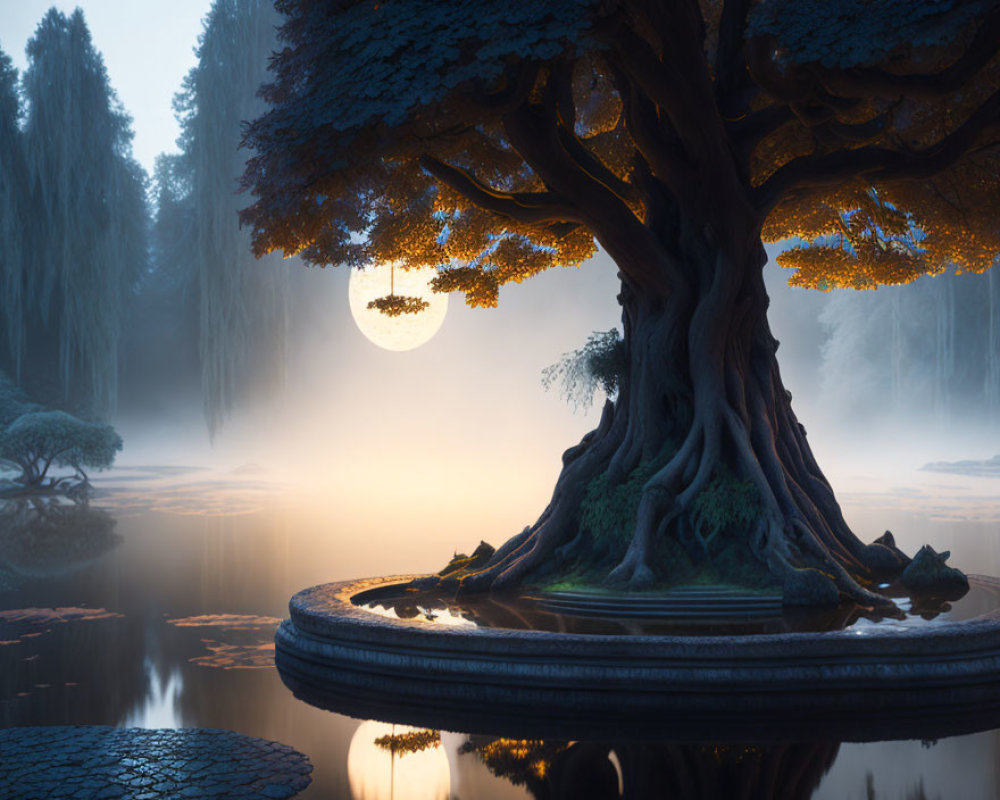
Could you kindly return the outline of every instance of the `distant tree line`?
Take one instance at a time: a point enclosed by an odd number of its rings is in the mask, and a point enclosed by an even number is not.
[[[146,262],[148,221],[144,172],[131,155],[131,122],[109,85],[104,63],[94,47],[81,10],[67,16],[53,8],[45,15],[27,46],[29,65],[20,82],[8,56],[0,54],[0,234],[4,242],[0,265],[3,361],[13,375],[36,396],[105,416],[114,411],[120,367],[121,338],[131,292]]]
[[[869,292],[831,292],[818,320],[825,340],[821,351],[823,396],[849,420],[870,419],[876,425],[899,413],[920,415],[930,422],[946,426],[959,422],[995,425],[1000,405],[1000,279],[995,269],[985,274],[957,274],[953,268],[942,274],[923,277],[911,284]]]
[[[206,17],[197,52],[199,59],[174,101],[182,129],[178,154],[160,156],[151,178],[132,156],[132,121],[118,100],[80,9],[67,16],[54,8],[46,13],[27,45],[28,68],[19,76],[9,57],[0,50],[0,324],[0,365],[31,397],[87,418],[108,419],[119,408],[155,412],[184,394],[201,394],[208,428],[214,434],[239,395],[279,375],[287,316],[286,272],[277,259],[254,260],[236,213],[245,202],[236,185],[247,154],[239,149],[242,121],[258,113],[257,89],[266,76],[267,57],[274,48],[277,14],[267,0],[217,0]]]

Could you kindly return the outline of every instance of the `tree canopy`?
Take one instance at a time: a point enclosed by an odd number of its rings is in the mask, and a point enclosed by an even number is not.
[[[799,239],[779,262],[796,270],[792,282],[823,289],[907,282],[952,263],[972,272],[987,269],[1000,247],[997,143],[1000,139],[1000,12],[995,1],[885,2],[789,0],[558,2],[502,9],[486,1],[443,4],[422,0],[324,3],[307,0],[280,0],[286,46],[273,60],[275,80],[263,93],[273,107],[250,126],[247,141],[258,152],[244,179],[259,197],[243,218],[253,226],[257,252],[278,248],[321,264],[398,260],[405,266],[436,265],[438,290],[463,290],[470,305],[495,305],[499,287],[555,265],[576,265],[593,253],[595,237],[640,286],[658,282],[639,268],[651,229],[670,222],[654,218],[651,196],[666,193],[680,209],[706,208],[720,188],[749,206],[755,227],[768,240]],[[727,201],[705,221],[726,226]]]
[[[23,391],[0,371],[0,468],[12,468],[21,471],[16,480],[22,490],[58,489],[73,493],[87,486],[86,469],[107,470],[113,463],[116,453],[122,449],[122,440],[111,425],[81,420],[63,411],[51,410],[27,398]],[[76,474],[76,483],[65,478],[52,478],[47,486],[44,481],[52,467],[72,467]]]
[[[86,422],[61,411],[35,411],[21,415],[0,433],[0,460],[17,465],[22,471],[22,480],[26,486],[39,486],[52,466],[72,467],[83,479],[87,479],[83,468],[103,470],[112,465],[115,455],[122,447],[122,440],[110,425]]]

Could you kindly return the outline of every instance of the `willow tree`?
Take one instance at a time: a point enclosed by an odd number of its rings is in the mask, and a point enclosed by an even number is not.
[[[716,576],[783,584],[792,595],[848,597],[866,604],[886,604],[874,580],[898,572],[908,560],[888,538],[865,546],[849,529],[792,410],[776,361],[777,343],[768,328],[762,241],[799,237],[800,246],[786,256],[796,283],[823,288],[903,283],[951,261],[971,270],[986,269],[1000,246],[997,218],[1000,9],[989,2],[865,0],[556,0],[542,4],[389,0],[380,3],[279,0],[286,46],[273,60],[274,80],[264,92],[272,108],[249,126],[248,142],[257,152],[244,180],[258,198],[245,214],[260,254],[278,248],[318,263],[359,265],[393,259],[407,266],[436,265],[435,289],[462,292],[471,306],[495,306],[500,286],[558,265],[578,264],[602,247],[620,270],[625,358],[616,401],[606,405],[598,427],[568,452],[551,501],[538,520],[485,560],[456,573],[468,590],[506,587],[561,571],[636,587],[678,579],[692,563]]]
[[[131,155],[131,121],[111,88],[101,56],[94,47],[82,12],[78,9],[69,17],[52,8],[43,18],[26,48],[29,62],[22,84],[27,106],[24,127],[24,148],[33,206],[29,226],[31,257],[23,274],[22,299],[25,309],[24,355],[36,373],[56,372],[63,394],[100,414],[110,414],[116,402],[119,346],[129,293],[146,260],[147,212],[145,201],[145,174]]]
[[[23,299],[22,294],[26,261],[28,254],[25,238],[28,203],[30,197],[20,127],[20,102],[18,94],[18,76],[9,56],[0,51],[0,240],[3,244],[0,256],[0,315],[4,320],[1,336],[6,339],[10,355],[14,363],[15,372],[19,373],[23,331]]]
[[[237,212],[245,203],[238,193],[238,182],[245,166],[246,154],[239,149],[242,122],[258,114],[263,106],[256,93],[266,77],[267,59],[275,45],[275,26],[280,18],[266,0],[215,0],[206,18],[197,53],[199,62],[186,78],[184,87],[175,101],[182,127],[183,164],[174,166],[185,169],[190,181],[189,205],[193,210],[193,255],[200,309],[198,328],[204,410],[210,433],[215,434],[248,379],[248,357],[252,352],[258,361],[269,346],[281,356],[286,320],[287,289],[279,258],[255,263],[247,234],[241,231]]]

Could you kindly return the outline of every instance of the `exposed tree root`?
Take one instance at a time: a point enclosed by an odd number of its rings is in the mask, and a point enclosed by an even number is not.
[[[548,506],[537,522],[506,542],[481,569],[461,575],[461,592],[507,589],[567,570],[610,585],[636,590],[673,582],[672,564],[662,556],[667,551],[708,566],[728,548],[731,559],[757,571],[769,585],[783,587],[787,598],[805,586],[807,595],[790,601],[811,603],[809,592],[828,599],[845,598],[866,607],[890,607],[892,601],[872,589],[879,581],[898,576],[910,560],[888,540],[865,545],[848,528],[830,487],[814,459],[781,380],[775,356],[777,345],[766,324],[767,300],[758,268],[742,272],[742,282],[722,279],[739,273],[718,256],[704,260],[698,279],[707,289],[696,303],[690,286],[665,303],[652,303],[630,291],[627,281],[623,281],[622,301],[629,369],[621,378],[618,398],[606,404],[598,427],[563,455],[564,467]],[[641,486],[628,520],[632,530],[625,541],[610,541],[608,530],[588,530],[581,520],[588,503],[611,501],[590,491],[597,480],[605,496],[630,485]],[[641,484],[628,483],[646,475]]]

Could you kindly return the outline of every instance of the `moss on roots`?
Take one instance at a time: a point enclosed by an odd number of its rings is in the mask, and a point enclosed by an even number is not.
[[[580,506],[580,529],[591,536],[597,548],[618,559],[623,555],[631,540],[634,530],[638,508],[644,486],[649,480],[669,459],[676,447],[668,443],[655,458],[641,463],[618,485],[612,487],[608,473],[603,472],[590,481]]]
[[[656,539],[651,564],[657,578],[651,591],[662,591],[678,585],[701,584],[723,585],[752,590],[773,588],[775,583],[766,566],[752,550],[749,535],[763,513],[757,490],[750,482],[741,480],[728,468],[721,466],[691,504],[684,525],[672,525]],[[677,448],[671,442],[655,457],[641,463],[617,485],[612,485],[606,472],[590,480],[580,507],[579,529],[593,544],[593,550],[572,564],[562,564],[545,588],[552,590],[585,589],[602,586],[607,576],[607,563],[617,563],[627,550],[634,534],[638,509],[643,490],[650,478],[666,464]]]

